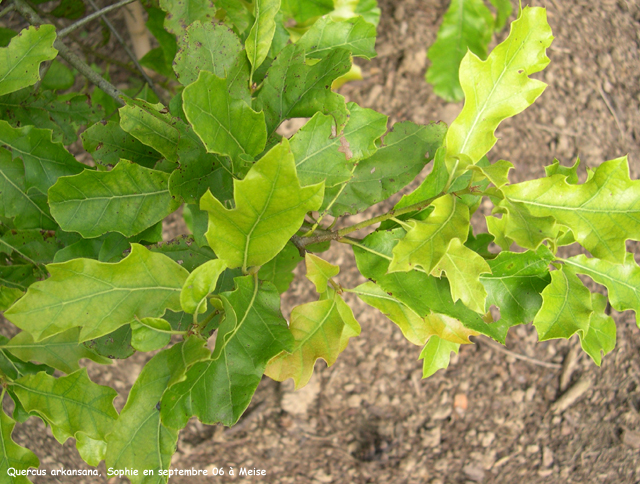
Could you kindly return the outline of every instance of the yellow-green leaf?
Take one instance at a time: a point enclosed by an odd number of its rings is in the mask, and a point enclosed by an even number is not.
[[[319,208],[322,201],[324,187],[323,183],[301,188],[296,172],[294,159],[287,140],[283,139],[253,166],[242,181],[234,180],[234,190],[235,208],[230,210],[226,208],[208,191],[201,199],[201,208],[209,213],[209,228],[206,234],[207,240],[214,251],[230,268],[258,266],[268,262],[280,252],[286,243],[299,229],[306,213]]]
[[[163,254],[151,252],[139,244],[132,244],[132,252],[119,263],[104,263],[89,259],[77,259],[47,266],[51,277],[30,286],[26,295],[6,312],[5,316],[18,327],[30,333],[36,342],[79,325],[82,329],[78,340],[82,342],[105,335],[130,322],[135,318],[160,317],[167,308],[180,311],[180,292],[189,272]]]
[[[306,276],[315,286],[318,293],[325,293],[327,290],[328,281],[339,274],[340,268],[310,253],[305,253],[305,261],[307,272]]]
[[[220,276],[226,268],[226,264],[221,259],[215,259],[206,262],[198,267],[190,274],[185,282],[180,295],[180,300],[183,311],[193,315],[197,311],[201,313],[205,312],[207,307],[205,298],[215,290]]]

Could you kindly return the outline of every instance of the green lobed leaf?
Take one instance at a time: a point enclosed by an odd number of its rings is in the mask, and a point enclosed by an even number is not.
[[[493,16],[483,0],[452,0],[447,11],[444,16],[435,43],[428,49],[427,56],[431,63],[425,78],[427,82],[433,85],[435,94],[450,102],[457,102],[464,98],[464,93],[459,80],[460,63],[469,50],[481,59],[486,59],[488,46],[492,38],[494,22]]]
[[[50,424],[54,435],[59,442],[63,443],[69,438],[75,436],[77,432],[81,432],[94,439],[103,440],[111,430],[118,415],[113,405],[117,392],[111,388],[95,384],[89,378],[84,368],[64,377],[56,378],[43,372],[32,375],[27,375],[12,383],[12,387],[26,411],[35,411]]]
[[[136,235],[160,221],[178,208],[179,204],[169,193],[168,184],[169,175],[160,171],[152,170],[126,160],[121,160],[112,171],[100,172],[87,169],[83,173],[73,176],[60,178],[49,190],[49,203],[53,216],[64,231],[77,232],[86,238],[98,237],[108,232],[117,232],[127,237]]]
[[[480,280],[481,274],[491,273],[491,269],[483,257],[467,247],[457,238],[453,238],[442,257],[430,274],[440,277],[445,273],[449,282],[453,301],[461,300],[468,308],[480,314],[484,315],[486,311],[486,304],[487,292]]]
[[[561,174],[508,186],[502,189],[509,203],[521,203],[533,217],[549,218],[570,229],[578,242],[596,257],[613,263],[623,263],[625,259],[625,243],[627,239],[640,240],[640,181],[629,179],[628,158],[624,157],[602,163],[596,170],[592,178],[584,184],[576,185],[567,183],[567,176]]]
[[[79,360],[86,358],[100,364],[111,364],[110,360],[92,352],[85,346],[79,343],[80,327],[71,329],[35,343],[30,333],[24,331],[19,333],[3,346],[7,350],[22,360],[29,361],[35,360],[68,374],[80,369]]]
[[[307,271],[306,276],[314,285],[318,293],[323,293],[327,292],[329,280],[338,275],[340,268],[336,265],[330,263],[310,253],[305,253],[305,259],[306,269]]]
[[[56,369],[43,364],[37,364],[27,361],[23,361],[4,348],[0,348],[0,375],[4,377],[5,380],[13,381],[23,376],[36,374],[41,372],[45,372],[48,374],[53,374]],[[0,345],[4,346],[8,342],[8,338],[0,335]]]
[[[107,439],[106,467],[138,469],[138,476],[127,476],[133,484],[158,484],[167,482],[167,477],[159,476],[159,470],[168,470],[178,441],[178,432],[165,426],[161,421],[159,403],[166,389],[172,384],[183,378],[188,367],[201,360],[208,357],[209,353],[204,345],[204,341],[194,336],[159,353],[147,362],[127,397],[127,402]],[[154,470],[154,475],[145,477],[143,473],[145,469]]]
[[[213,21],[217,10],[213,0],[160,0],[160,7],[168,13],[164,21],[164,26],[167,31],[179,37],[183,36],[186,30],[193,22],[198,21],[205,23]]]
[[[31,468],[38,468],[40,464],[39,460],[36,455],[27,448],[18,445],[12,440],[12,435],[16,422],[7,415],[0,409],[0,439],[2,444],[0,448],[0,473],[3,477],[3,480],[9,484],[27,484],[31,482],[27,477],[23,476],[10,477],[7,469],[12,468],[18,471],[22,471]]]
[[[30,286],[26,295],[5,313],[5,317],[22,329],[30,333],[37,341],[81,325],[80,342],[106,335],[137,317],[160,317],[167,308],[179,310],[179,293],[189,273],[166,256],[151,252],[139,245],[133,243],[131,254],[118,263],[110,264],[87,259],[76,259],[64,263],[47,265],[51,277]]]
[[[334,9],[334,0],[315,0],[311,1],[303,0],[282,0],[282,10],[286,15],[295,19],[298,23],[302,23],[312,18],[328,14]]]
[[[106,442],[103,440],[92,439],[82,432],[77,432],[75,437],[76,439],[76,447],[82,459],[90,465],[96,467],[104,460],[106,453]]]
[[[334,49],[339,47],[349,49],[354,57],[362,57],[369,60],[376,56],[375,46],[376,32],[375,26],[359,16],[337,21],[329,16],[318,19],[304,35],[298,40],[297,44],[304,48],[307,57],[314,58],[322,58]]]
[[[13,158],[23,158],[25,170],[25,186],[27,190],[35,188],[44,194],[56,181],[58,177],[79,174],[86,166],[80,163],[63,147],[61,143],[52,141],[52,131],[44,129],[38,129],[33,126],[28,126],[20,128],[13,128],[5,121],[0,120],[0,145],[6,145],[11,149]]]
[[[132,331],[130,325],[127,324],[104,336],[87,341],[82,344],[99,356],[103,356],[109,359],[126,359],[135,353],[135,349],[131,346],[132,338]]]
[[[24,295],[24,291],[20,289],[6,286],[2,285],[0,288],[0,311],[5,311],[15,303],[15,301]]]
[[[383,146],[370,156],[359,162],[355,168],[352,179],[342,187],[332,187],[325,192],[325,205],[336,199],[331,208],[331,214],[336,217],[346,214],[354,214],[386,199],[410,183],[433,157],[442,142],[447,128],[441,124],[418,125],[411,122],[403,122],[394,124],[392,129],[384,138]]]
[[[187,371],[186,380],[171,386],[163,396],[161,406],[162,421],[165,426],[177,429],[184,428],[189,418],[195,415],[205,424],[221,423],[228,426],[234,425],[248,406],[265,370],[268,361],[283,350],[292,350],[293,338],[280,312],[280,299],[277,290],[271,283],[258,281],[257,276],[248,276],[235,278],[237,290],[222,294],[225,311],[225,319],[218,330],[215,347],[210,359],[195,364]]]
[[[480,275],[480,280],[488,292],[487,305],[494,305],[500,309],[501,320],[503,320],[510,326],[531,323],[542,305],[541,291],[550,283],[549,264],[555,259],[546,247],[541,247],[537,252],[530,251],[519,253],[503,251],[495,259],[487,261],[492,273]]]
[[[604,356],[615,348],[616,342],[616,324],[612,317],[605,313],[607,302],[606,296],[596,293],[591,293],[593,310],[589,323],[589,329],[585,334],[579,333],[582,349],[592,358],[596,365],[600,366]]]
[[[292,310],[289,328],[295,340],[292,351],[284,351],[270,360],[264,374],[277,381],[283,381],[289,378],[293,379],[296,389],[305,386],[311,378],[316,360],[321,358],[330,366],[334,364],[341,352],[346,348],[349,338],[359,335],[361,330],[349,307],[336,292],[332,290],[329,298],[297,306]]]
[[[226,78],[229,72],[233,68],[242,52],[243,47],[240,40],[234,32],[222,24],[210,23],[203,23],[196,21],[187,28],[184,36],[179,38],[178,43],[180,49],[175,58],[174,69],[181,84],[187,86],[197,80],[200,71],[207,71],[214,74],[220,78]]]
[[[258,275],[259,279],[273,283],[281,294],[286,292],[294,278],[293,270],[297,267],[298,263],[303,260],[297,248],[291,242],[287,242],[284,248],[272,260],[261,266]]]
[[[424,345],[427,341],[431,333],[427,327],[424,318],[419,315],[409,307],[393,296],[384,291],[381,287],[370,281],[348,291],[356,294],[365,303],[379,310],[399,327],[407,340],[416,345]]]
[[[56,38],[55,27],[51,25],[30,26],[21,31],[17,36],[13,37],[7,47],[0,48],[0,96],[34,84],[40,79],[39,70],[40,64],[45,61],[54,59],[57,55],[57,50],[52,46]]]
[[[0,216],[14,219],[15,227],[21,229],[55,229],[56,224],[49,212],[45,199],[37,196],[42,194],[33,190],[27,193],[23,162],[19,159],[12,159],[11,153],[0,147]]]
[[[583,337],[588,332],[590,318],[593,312],[591,293],[567,265],[563,265],[560,270],[551,271],[551,282],[542,292],[542,307],[533,320],[533,324],[536,328],[540,341],[558,338],[568,338],[577,332]]]
[[[126,105],[119,109],[121,128],[139,141],[157,151],[169,161],[178,162],[178,147],[180,136],[180,132],[176,126],[177,122],[173,119],[166,108],[161,104],[152,104],[140,99],[133,100],[125,99]]]
[[[130,326],[132,332],[131,345],[135,350],[144,352],[153,351],[163,348],[170,343],[172,332],[172,328],[169,322],[161,318],[144,318],[132,321]]]
[[[451,342],[443,339],[434,334],[429,340],[422,351],[419,358],[423,360],[423,378],[427,378],[431,376],[441,369],[446,369],[450,362],[451,353],[453,352],[457,354],[459,350],[460,344]]]
[[[249,32],[248,36],[245,42],[247,56],[251,64],[251,78],[253,78],[253,74],[265,60],[270,50],[276,29],[276,15],[280,8],[281,0],[254,0],[253,5],[253,13],[255,21]]]
[[[407,271],[416,266],[422,267],[428,274],[435,268],[446,252],[451,240],[456,238],[464,242],[468,236],[469,216],[469,208],[453,195],[448,194],[436,199],[431,205],[435,208],[424,221],[410,220],[406,223],[409,229],[406,235],[395,247],[393,251],[393,260],[389,267],[390,272]]]
[[[33,125],[45,129],[51,129],[53,133],[53,141],[61,141],[68,146],[77,140],[77,132],[80,126],[86,126],[95,121],[98,116],[102,116],[99,110],[92,106],[87,96],[74,93],[63,95],[57,95],[49,90],[35,94],[31,88],[26,88],[0,97],[0,117],[6,120],[14,127]]]
[[[196,268],[188,277],[183,286],[180,297],[180,300],[183,311],[192,314],[198,313],[206,311],[207,306],[205,298],[215,290],[220,276],[226,268],[225,263],[219,259],[215,259],[207,262]]]
[[[117,122],[110,121],[105,124],[101,123],[96,123],[83,132],[81,136],[84,149],[89,152],[96,161],[104,166],[115,165],[122,159],[125,159],[137,163],[147,168],[153,168],[162,157],[162,155],[152,148],[142,143],[137,139],[122,129]]]
[[[54,256],[60,247],[57,240],[48,232],[37,230],[13,230],[8,232],[0,238],[0,251],[12,255],[14,252],[33,264],[46,263],[52,262]]]
[[[501,121],[517,114],[532,104],[543,91],[546,86],[543,82],[527,77],[545,68],[549,62],[545,52],[553,40],[546,18],[546,9],[537,7],[525,7],[517,20],[511,24],[511,31],[507,39],[496,47],[484,62],[472,53],[465,56],[460,66],[460,78],[465,97],[465,105],[461,113],[450,126],[446,136],[447,154],[447,166],[450,172],[457,163],[458,169],[477,163],[493,146],[497,140],[493,133]]]
[[[234,161],[239,160],[241,156],[248,156],[253,158],[263,151],[267,140],[267,135],[264,120],[264,114],[254,111],[242,100],[233,98],[227,90],[227,80],[205,71],[201,71],[196,81],[183,90],[183,108],[187,118],[206,147],[208,152],[230,156]]]
[[[580,160],[578,157],[575,163],[572,167],[566,167],[560,164],[560,162],[555,158],[553,164],[545,167],[545,171],[547,178],[557,174],[566,176],[566,182],[570,184],[576,185],[579,181],[578,177],[577,170],[580,164]]]
[[[300,227],[306,213],[319,208],[322,199],[323,183],[301,188],[296,173],[294,159],[287,140],[283,139],[282,143],[275,146],[253,166],[242,181],[234,180],[235,209],[228,210],[208,192],[202,198],[200,208],[209,212],[209,228],[206,234],[209,244],[217,255],[231,268],[263,265],[277,255]]]
[[[229,22],[237,29],[238,33],[243,34],[253,22],[252,16],[249,10],[241,3],[236,0],[215,0],[216,5],[220,8],[225,10]]]
[[[633,310],[637,314],[640,310],[640,267],[636,264],[633,254],[627,253],[624,264],[614,264],[605,260],[593,258],[588,258],[584,255],[575,256],[564,260],[565,264],[571,267],[574,272],[588,276],[596,282],[607,287],[609,299],[613,308],[618,311]]]
[[[468,330],[487,335],[499,342],[504,343],[508,326],[499,321],[491,324],[485,322],[479,314],[466,307],[461,301],[453,302],[448,281],[444,278],[440,279],[417,270],[406,272],[395,272],[387,273],[391,261],[394,248],[405,235],[405,231],[400,228],[378,232],[374,232],[353,247],[358,268],[364,277],[377,283],[383,290],[399,300],[410,308],[420,316],[425,317],[431,314],[443,315],[457,321]]]
[[[209,247],[200,247],[194,243],[193,236],[182,235],[167,242],[162,242],[147,248],[151,251],[160,253],[169,257],[190,272],[191,272],[197,267],[217,257]]]
[[[304,48],[295,44],[290,44],[282,50],[269,69],[262,87],[255,98],[254,107],[264,112],[268,136],[272,136],[278,127],[284,120],[297,117],[311,117],[317,112],[333,116],[339,129],[346,123],[348,115],[344,98],[331,90],[332,82],[349,71],[351,64],[350,52],[346,49],[340,48],[333,50],[319,62],[309,66],[305,61]]]

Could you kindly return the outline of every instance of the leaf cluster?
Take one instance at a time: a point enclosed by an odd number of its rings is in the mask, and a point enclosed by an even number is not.
[[[394,322],[408,341],[421,348],[424,378],[449,365],[450,354],[482,334],[503,344],[510,326],[533,323],[541,340],[576,336],[597,365],[615,347],[616,329],[606,307],[638,311],[640,269],[624,242],[640,239],[640,182],[630,179],[626,157],[604,162],[579,183],[578,163],[569,169],[554,162],[542,179],[509,184],[510,161],[488,161],[499,123],[529,107],[546,87],[530,76],[547,66],[546,50],[553,40],[544,8],[521,9],[507,39],[483,59],[470,51],[460,59],[460,88],[468,101],[452,125],[400,122],[390,126],[385,115],[348,102],[332,88],[354,72],[353,57],[374,58],[375,28],[380,13],[374,1],[229,0],[162,0],[148,7],[148,27],[160,44],[140,62],[166,78],[160,86],[172,99],[164,103],[149,90],[112,99],[102,91],[61,93],[64,75],[40,79],[41,64],[57,60],[56,29],[49,24],[25,29],[0,50],[0,167],[0,310],[22,332],[0,341],[0,378],[5,394],[15,402],[14,415],[0,414],[1,469],[37,467],[37,456],[10,440],[14,423],[34,416],[45,420],[60,443],[74,437],[80,455],[91,465],[155,470],[157,475],[132,477],[133,482],[166,482],[159,472],[169,467],[179,434],[192,416],[207,424],[234,425],[243,414],[264,374],[278,381],[293,378],[297,389],[309,381],[319,358],[331,366],[361,329],[343,296],[350,292]],[[137,352],[153,352],[118,415],[113,405],[115,390],[91,382],[80,359],[106,364]],[[288,290],[295,269],[303,260],[318,297],[293,309],[289,322],[282,315],[279,296]],[[333,242],[351,246],[365,284],[345,288],[340,282],[340,268],[320,256]],[[344,216],[360,213],[402,191],[429,165],[431,171],[415,190],[405,193],[391,210],[349,226]],[[191,234],[163,242],[162,222],[179,208]],[[469,222],[484,199],[495,207],[486,218],[488,233],[474,233]],[[92,160],[80,162],[68,149],[82,125],[81,143]],[[288,138],[279,127],[290,118],[308,118],[305,125]],[[576,243],[585,254],[563,259],[558,248]],[[608,296],[590,292],[579,275],[607,287]],[[502,14],[490,27],[505,21],[504,3],[494,2]],[[474,3],[453,2],[451,8],[469,8]],[[493,320],[491,306],[500,309],[500,319]]]

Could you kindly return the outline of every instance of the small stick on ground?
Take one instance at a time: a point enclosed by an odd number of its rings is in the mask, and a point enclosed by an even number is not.
[[[623,128],[615,110],[611,102],[606,94],[602,88],[600,84],[598,84],[598,91],[609,111],[612,115],[619,131],[622,140],[624,141],[626,137],[625,132]]]
[[[592,380],[587,377],[583,377],[571,387],[555,402],[551,405],[550,410],[557,414],[562,413],[574,404],[588,391],[592,384]]]
[[[560,369],[563,367],[559,364],[546,362],[517,353],[509,350],[497,343],[495,343],[491,340],[487,339],[478,339],[477,341],[482,343],[486,345],[492,349],[505,354],[513,357],[520,360],[543,367],[554,369]]]

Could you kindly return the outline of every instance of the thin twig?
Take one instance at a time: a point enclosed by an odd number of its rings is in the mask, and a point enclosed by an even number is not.
[[[496,343],[488,339],[484,338],[476,340],[486,345],[492,349],[513,357],[520,360],[540,366],[548,368],[556,369],[560,369],[563,367],[559,364],[546,362],[533,358],[511,351]]]
[[[59,55],[75,68],[90,81],[114,99],[121,107],[125,104],[122,98],[126,95],[94,71],[64,44],[61,39],[56,39],[53,45],[58,51]],[[18,12],[32,25],[40,25],[46,22],[23,0],[14,0],[14,4]]]
[[[15,6],[12,4],[0,11],[0,18],[1,18],[7,14],[15,10]]]
[[[537,128],[550,133],[553,134],[557,134],[574,137],[580,137],[580,135],[579,134],[572,131],[570,131],[559,129],[536,123],[535,126]]]
[[[598,84],[598,90],[608,109],[612,115],[614,119],[620,133],[622,140],[626,139],[625,138],[625,132],[613,107],[610,101],[606,95],[600,84]]]
[[[121,1],[112,5],[106,7],[97,11],[58,31],[57,35],[59,39],[65,36],[69,33],[73,31],[98,17],[103,17],[107,13],[111,11],[121,7],[136,0],[121,0]],[[93,7],[95,8],[95,4],[91,1]]]
[[[143,69],[134,53],[130,50],[126,42],[117,30],[104,14],[99,15],[124,49],[127,54],[133,62],[137,69],[142,75],[147,83],[159,100],[165,104],[167,103],[163,101],[163,97],[156,87],[153,81]],[[86,0],[95,10],[99,10],[99,8],[93,0]]]

